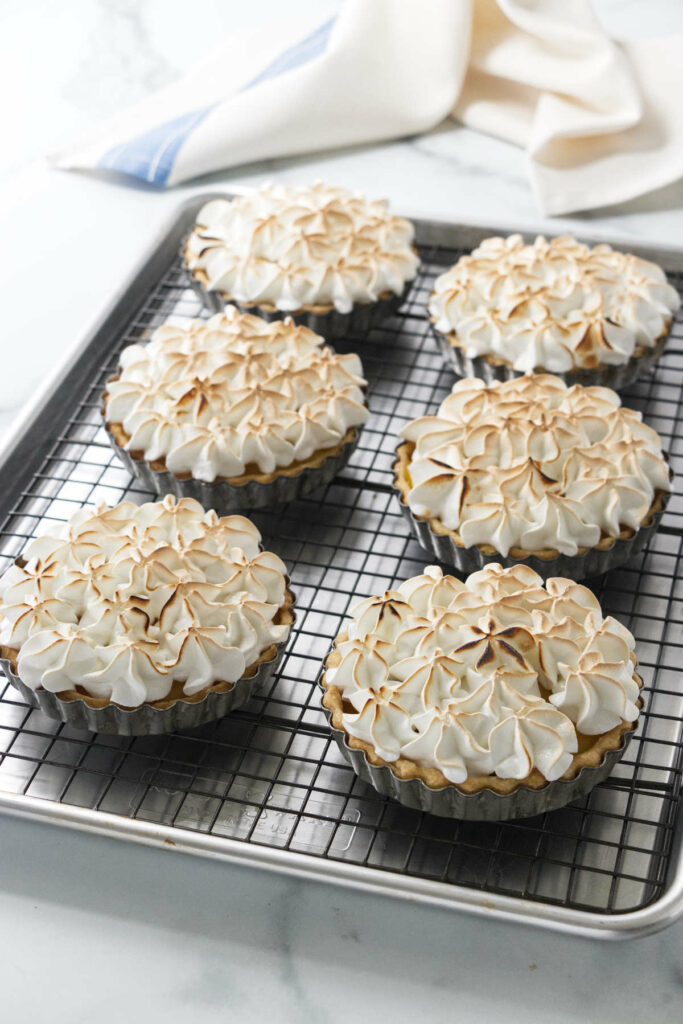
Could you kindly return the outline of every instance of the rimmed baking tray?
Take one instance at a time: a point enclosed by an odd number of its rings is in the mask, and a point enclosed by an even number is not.
[[[683,499],[674,494],[655,540],[627,565],[591,582],[606,612],[619,616],[636,636],[649,705],[625,758],[606,782],[576,804],[534,819],[504,823],[458,823],[402,808],[363,784],[339,755],[320,709],[316,678],[322,658],[353,600],[387,588],[422,569],[426,559],[402,519],[390,480],[397,431],[409,418],[434,411],[454,381],[431,336],[424,308],[435,275],[493,230],[420,221],[416,223],[422,268],[402,309],[380,327],[336,347],[360,352],[369,381],[370,421],[348,467],[326,488],[273,514],[254,514],[267,544],[286,560],[298,599],[298,621],[279,672],[267,691],[219,722],[167,737],[122,738],[76,731],[25,705],[8,684],[0,696],[0,808],[13,813],[172,850],[180,850],[584,935],[614,939],[648,934],[670,924],[683,908],[682,838],[676,823],[683,764],[683,698],[680,669],[683,652]],[[0,571],[19,554],[29,537],[45,532],[84,503],[148,498],[114,456],[100,422],[101,392],[123,346],[146,338],[168,315],[199,316],[201,309],[178,258],[179,244],[207,193],[185,202],[95,328],[79,342],[10,439],[0,459]],[[680,480],[683,457],[683,325],[678,320],[660,366],[623,396],[662,436]],[[680,289],[683,278],[683,253],[642,247],[636,250],[662,264]]]

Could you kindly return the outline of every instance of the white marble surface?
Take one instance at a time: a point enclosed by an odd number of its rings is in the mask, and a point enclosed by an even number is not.
[[[304,883],[171,853],[136,848],[107,839],[80,836],[53,828],[6,820],[0,832],[0,906],[3,940],[1,968],[3,1020],[83,1024],[118,1024],[122,1021],[197,1024],[268,1022],[272,1024],[406,1024],[413,1021],[432,1024],[613,1024],[674,1022],[679,1018],[682,982],[680,928],[624,945],[573,939],[311,883]]]
[[[682,995],[683,921],[661,935],[625,945],[598,944],[258,873],[3,818],[0,822],[0,1001],[3,1019],[111,1023],[133,1014],[151,1021],[343,1021],[376,1019],[486,1022],[663,1021],[675,1019]],[[627,205],[572,219],[545,221],[538,216],[526,180],[523,154],[510,146],[451,125],[419,139],[248,167],[167,194],[49,170],[41,155],[113,111],[172,79],[220,34],[282,11],[276,0],[193,0],[142,0],[28,0],[0,6],[0,65],[12,103],[3,116],[8,145],[0,153],[0,230],[6,254],[0,286],[3,315],[0,432],[12,425],[51,370],[108,301],[174,206],[192,192],[280,178],[293,181],[318,177],[386,195],[400,212],[482,223],[532,226],[556,233],[567,229],[677,245],[683,237],[683,185],[679,183]],[[596,7],[611,32],[625,34],[683,31],[683,5],[676,0],[600,0]],[[289,0],[298,16],[335,8],[328,0]]]

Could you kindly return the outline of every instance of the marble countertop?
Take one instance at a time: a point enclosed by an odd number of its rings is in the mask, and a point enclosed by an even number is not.
[[[0,925],[4,939],[0,967],[0,993],[7,1020],[43,1020],[48,1005],[52,1022],[118,1021],[131,1011],[149,1020],[213,1022],[221,1019],[335,1022],[370,1019],[488,1022],[503,1016],[507,1023],[672,1020],[683,991],[683,921],[659,935],[629,944],[596,943],[173,854],[2,817],[0,821]],[[0,9],[0,63],[10,74],[14,101],[9,128],[16,143],[0,157],[0,230],[9,247],[2,280],[4,386],[0,395],[0,433],[12,427],[41,384],[103,309],[176,205],[195,192],[250,185],[277,178],[288,182],[319,178],[386,195],[399,213],[467,222],[614,236],[625,240],[677,245],[683,237],[683,182],[636,201],[581,217],[545,220],[537,213],[527,182],[524,155],[514,147],[450,124],[422,138],[249,166],[168,193],[51,170],[40,155],[107,114],[172,79],[219,33],[254,23],[278,9],[277,0],[194,0],[191,19],[180,0],[69,0],[61,5],[29,0]],[[683,31],[683,7],[674,0],[651,0],[646,25],[639,0],[599,0],[598,12],[613,33]],[[325,0],[295,0],[296,15],[335,8]]]

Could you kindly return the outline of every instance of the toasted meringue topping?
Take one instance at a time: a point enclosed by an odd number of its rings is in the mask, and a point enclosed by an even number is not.
[[[438,331],[451,335],[468,357],[498,356],[520,372],[540,369],[558,373],[627,362],[636,349],[653,347],[680,305],[680,298],[659,266],[630,254],[620,253],[604,243],[591,248],[566,235],[549,240],[539,235],[532,245],[525,245],[521,235],[489,238],[437,279],[427,307]]]
[[[189,697],[216,682],[236,682],[269,646],[285,641],[290,627],[274,622],[286,593],[285,566],[274,553],[259,550],[260,533],[251,521],[241,516],[219,517],[189,497],[177,501],[170,495],[159,501],[136,506],[129,502],[78,511],[59,533],[31,540],[23,554],[24,566],[15,564],[0,579],[0,645],[17,650],[17,672],[26,685],[59,693],[79,687],[88,694],[131,708],[166,697],[176,682]]]
[[[227,306],[224,313],[178,326],[160,326],[147,346],[131,345],[121,353],[119,378],[107,383],[104,412],[109,423],[120,423],[129,438],[125,448],[143,453],[148,462],[164,458],[167,470],[175,474],[189,473],[197,479],[212,483],[217,477],[234,478],[254,469],[268,474],[338,445],[351,428],[363,425],[368,417],[363,391],[361,360],[355,354],[337,355],[324,346],[322,338],[304,327],[296,327],[290,319],[270,323]]]
[[[414,229],[408,221],[389,214],[386,201],[372,201],[341,188],[331,188],[320,183],[304,187],[269,185],[250,195],[229,201],[219,199],[208,202],[201,210],[187,246],[188,269],[203,276],[209,289],[220,291],[230,301],[272,305],[286,313],[312,306],[332,306],[341,313],[348,313],[355,304],[371,303],[386,293],[400,294],[406,282],[414,278],[419,261],[412,247]]]
[[[494,774],[502,778],[523,779],[536,769],[550,782],[566,773],[578,748],[577,731],[588,736],[604,733],[623,722],[637,721],[639,685],[634,677],[633,637],[617,620],[604,618],[594,595],[583,586],[562,578],[543,579],[525,565],[506,569],[494,563],[461,582],[433,566],[384,595],[367,598],[352,609],[346,638],[337,644],[340,661],[327,669],[325,683],[337,687],[352,710],[343,711],[342,721],[347,733],[370,744],[389,763],[402,757],[439,770],[453,783],[463,782],[468,776]]]
[[[457,382],[435,416],[422,417],[406,425],[401,435],[415,444],[409,467],[410,483],[408,502],[415,515],[438,519],[447,528],[457,532],[465,545],[490,544],[505,557],[514,546],[531,552],[551,548],[569,556],[597,544],[602,536],[615,537],[625,528],[637,531],[647,516],[657,492],[670,491],[669,473],[658,434],[642,422],[641,413],[621,407],[619,396],[609,388],[573,386],[568,389],[560,378],[549,375],[529,375],[487,386],[481,379],[463,379]]]

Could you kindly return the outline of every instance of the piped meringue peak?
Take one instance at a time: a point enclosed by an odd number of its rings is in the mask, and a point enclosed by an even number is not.
[[[557,373],[626,363],[631,357],[651,348],[666,333],[672,317],[680,305],[680,298],[659,266],[630,254],[619,252],[604,243],[591,248],[566,235],[549,240],[539,235],[531,245],[525,245],[521,235],[489,238],[437,279],[427,307],[435,327],[470,357],[497,357],[521,372],[539,369]]]
[[[657,497],[672,488],[658,433],[642,422],[641,413],[622,407],[618,395],[609,388],[570,386],[554,375],[527,375],[488,385],[476,378],[458,380],[436,415],[415,419],[402,430],[402,435],[412,446],[405,481],[398,472],[397,483],[415,516],[434,519],[458,536],[463,546],[490,545],[502,555],[552,550],[571,556],[625,530],[635,532],[646,521]]]
[[[166,698],[177,683],[185,696],[196,695],[216,682],[233,683],[242,678],[268,648],[287,640],[290,624],[280,624],[280,612],[287,602],[285,566],[276,554],[260,550],[260,533],[251,521],[241,516],[219,517],[192,499],[168,497],[138,506],[128,502],[77,511],[60,532],[30,541],[21,560],[0,577],[0,646],[16,652],[17,674],[27,686],[60,694],[78,687],[87,694],[130,708]]]
[[[122,351],[118,376],[107,383],[104,412],[107,423],[122,426],[127,451],[142,452],[148,463],[163,459],[166,469],[177,475],[188,474],[209,484],[218,478],[237,478],[247,473],[272,473],[339,446],[349,431],[364,424],[368,418],[363,389],[365,384],[360,360],[356,354],[338,355],[324,345],[322,337],[288,319],[270,323],[230,306],[207,321],[193,320],[181,326],[166,324],[157,329],[148,345],[130,345]]]
[[[269,185],[252,194],[231,200],[213,199],[201,209],[186,248],[187,269],[209,289],[220,292],[228,301],[273,307],[286,313],[325,306],[347,314],[356,304],[368,304],[393,293],[400,295],[406,283],[415,277],[418,259],[413,247],[414,230],[409,221],[389,214],[386,201],[373,201],[345,189],[317,184],[301,187]]]
[[[524,779],[536,769],[550,782],[566,774],[579,748],[579,736],[598,736],[638,719],[639,683],[634,672],[634,638],[617,620],[603,616],[597,599],[587,588],[562,577],[544,581],[526,565],[505,569],[494,563],[460,581],[434,566],[382,595],[366,599],[352,609],[347,631],[338,637],[334,654],[329,656],[323,686],[339,690],[343,701],[342,725],[347,734],[369,745],[383,761],[392,763],[401,758],[440,771],[448,782],[458,784],[473,776],[495,775],[503,779]]]

